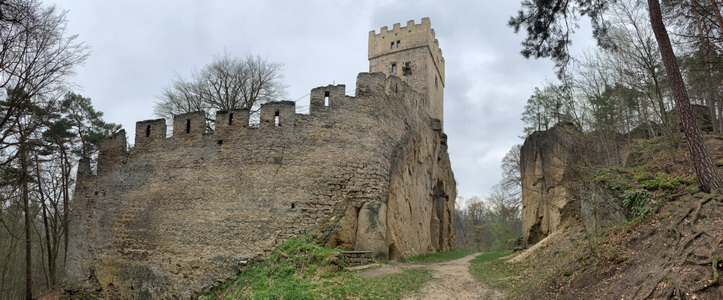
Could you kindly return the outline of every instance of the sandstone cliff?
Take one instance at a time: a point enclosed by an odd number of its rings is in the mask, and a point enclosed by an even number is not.
[[[543,132],[535,132],[526,139],[520,151],[523,212],[522,220],[523,239],[526,244],[534,244],[558,229],[563,219],[563,211],[569,207],[579,193],[579,186],[576,180],[580,175],[579,170],[581,157],[578,146],[583,134],[572,124],[563,123]]]
[[[583,225],[588,232],[599,232],[603,229],[613,227],[626,219],[625,211],[620,205],[619,199],[593,180],[594,171],[597,167],[624,164],[627,159],[627,137],[617,134],[583,133],[571,123],[561,123],[546,131],[535,132],[526,139],[522,147],[520,156],[522,185],[522,218],[523,240],[527,245],[533,245],[560,229],[565,225]]]
[[[293,102],[270,103],[262,106],[260,128],[247,128],[248,123],[233,121],[233,112],[220,112],[215,133],[204,133],[203,117],[193,113],[175,118],[173,136],[165,139],[165,124],[162,119],[137,123],[135,148],[128,153],[124,134],[119,134],[102,143],[96,175],[91,174],[88,162],[80,164],[72,215],[67,276],[71,283],[98,286],[107,298],[189,298],[234,275],[247,264],[263,256],[286,239],[309,232],[322,244],[342,249],[373,251],[377,257],[401,257],[454,248],[454,228],[452,215],[456,193],[444,135],[439,121],[431,118],[423,97],[398,78],[376,73],[358,75],[355,97],[345,96],[344,85],[315,88],[311,93],[310,115],[295,115]]]

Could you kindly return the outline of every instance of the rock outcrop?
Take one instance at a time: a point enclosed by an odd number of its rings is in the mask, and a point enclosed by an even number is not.
[[[523,214],[522,218],[523,240],[526,244],[535,244],[553,232],[557,230],[563,220],[576,210],[573,204],[580,192],[580,183],[583,160],[581,145],[583,134],[572,123],[561,123],[547,131],[535,132],[526,139],[520,151],[521,167]]]
[[[597,232],[615,226],[626,220],[626,214],[617,196],[594,182],[592,170],[604,166],[620,166],[627,160],[628,145],[626,141],[637,136],[637,131],[624,135],[617,134],[583,133],[571,123],[561,123],[546,131],[535,132],[527,138],[521,148],[522,214],[523,241],[528,245],[534,244],[548,236],[569,222],[583,225],[588,232]]]

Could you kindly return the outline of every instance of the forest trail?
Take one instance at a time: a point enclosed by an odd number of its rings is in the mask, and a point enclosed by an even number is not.
[[[446,262],[427,264],[411,263],[407,263],[391,266],[386,266],[366,272],[365,277],[373,277],[398,271],[400,267],[409,268],[422,268],[429,269],[432,273],[433,279],[422,287],[419,291],[401,298],[405,300],[418,299],[480,299],[491,300],[504,299],[504,294],[500,292],[489,289],[474,279],[469,272],[470,261],[482,253],[476,253],[459,259]]]

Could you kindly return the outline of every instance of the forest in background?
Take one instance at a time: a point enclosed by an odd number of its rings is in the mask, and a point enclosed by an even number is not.
[[[624,134],[636,129],[646,131],[651,135],[659,135],[678,130],[673,111],[675,105],[661,55],[651,27],[646,3],[634,0],[610,1],[605,17],[607,24],[607,46],[594,49],[588,49],[578,56],[570,57],[567,67],[562,69],[558,80],[549,81],[535,91],[528,100],[522,118],[526,125],[524,132],[526,136],[537,130],[546,130],[559,122],[566,121],[573,122],[586,132],[594,131],[609,134]],[[713,133],[721,133],[723,129],[723,110],[720,97],[721,67],[721,52],[723,45],[721,33],[723,22],[719,0],[700,0],[674,1],[663,1],[663,11],[691,102],[706,107],[708,117],[712,126],[704,129]]]
[[[46,6],[35,0],[0,0],[0,97],[0,299],[29,299],[41,292],[50,289],[60,282],[67,251],[68,218],[74,183],[74,167],[80,158],[94,159],[97,155],[97,142],[119,130],[120,126],[102,121],[103,114],[94,109],[90,99],[72,92],[72,86],[67,80],[73,73],[74,68],[85,61],[88,55],[88,47],[67,31],[65,13],[52,6]]]
[[[530,57],[551,57],[558,65],[558,79],[549,80],[533,91],[526,104],[522,117],[524,124],[522,139],[537,131],[544,131],[561,122],[571,122],[583,131],[596,135],[594,147],[608,153],[601,166],[621,166],[619,151],[607,141],[619,140],[626,135],[630,142],[636,138],[665,137],[672,148],[684,147],[675,136],[681,129],[673,93],[656,38],[651,26],[648,2],[633,0],[599,1],[600,6],[594,7],[600,14],[593,16],[590,8],[576,2],[566,4],[571,13],[561,22],[560,32],[548,31],[547,40],[551,46],[540,41],[535,45],[547,51],[529,52],[530,45],[523,43],[523,55]],[[722,0],[663,0],[662,13],[694,111],[704,132],[715,134],[723,134],[723,108],[721,84],[723,77],[723,18],[721,11]],[[478,196],[457,199],[457,245],[466,250],[492,251],[517,247],[516,241],[521,235],[521,201],[519,165],[519,145],[515,145],[504,158],[501,165],[503,177],[490,194],[482,198]],[[569,39],[555,46],[552,40],[556,34],[568,39],[580,18],[587,15],[595,18],[598,47],[584,50],[581,54],[568,56]],[[523,1],[523,7],[529,6],[528,17],[538,17],[547,13],[541,8],[534,10],[530,1]],[[564,55],[555,56],[556,47],[564,48]],[[548,23],[555,20],[540,18]],[[513,27],[514,16],[509,23]]]

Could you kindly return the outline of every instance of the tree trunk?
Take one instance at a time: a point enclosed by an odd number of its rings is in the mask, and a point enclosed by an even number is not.
[[[717,25],[719,28],[720,32],[723,32],[723,15],[721,15],[720,8],[716,0],[710,0],[712,11],[715,17]]]
[[[713,75],[715,67],[713,66],[712,57],[713,51],[710,39],[705,33],[706,29],[701,18],[703,17],[696,13],[695,18],[696,26],[698,29],[698,36],[704,64],[707,94],[706,104],[709,106],[710,119],[713,132],[716,134],[720,132],[718,126],[716,105],[717,93],[717,87]]]
[[[711,10],[715,17],[716,23],[718,28],[718,32],[723,32],[723,15],[721,15],[720,8],[716,0],[710,0],[711,6]],[[723,133],[723,101],[716,96],[715,101],[714,101],[717,107],[716,111],[718,120],[718,123],[713,125],[718,127],[720,133]],[[716,94],[717,92],[717,86],[716,88]]]
[[[25,300],[32,300],[32,289],[33,285],[32,276],[32,251],[31,230],[30,205],[28,181],[29,171],[27,153],[27,143],[25,133],[23,127],[19,125],[19,155],[21,167],[20,183],[21,183],[23,207],[25,236],[25,274],[26,278],[25,289]]]
[[[702,190],[708,192],[720,189],[723,185],[719,174],[709,155],[701,132],[697,125],[695,116],[692,109],[684,83],[667,31],[663,22],[662,17],[659,0],[647,0],[651,25],[659,47],[671,88],[672,94],[676,104],[679,117],[688,146],[696,173]]]
[[[63,265],[65,265],[67,261],[68,246],[69,238],[69,190],[70,166],[65,148],[61,145],[61,175],[63,202],[62,224],[63,228],[64,248]],[[86,144],[81,144],[84,149]]]
[[[56,285],[56,265],[57,256],[53,255],[55,247],[51,241],[51,227],[49,223],[49,216],[45,192],[41,183],[38,186],[38,190],[42,211],[42,218],[44,229],[44,234],[46,246],[47,260],[48,269],[47,288],[48,290],[52,288]],[[40,160],[37,153],[35,153],[35,170],[37,178],[42,178],[40,167]]]

